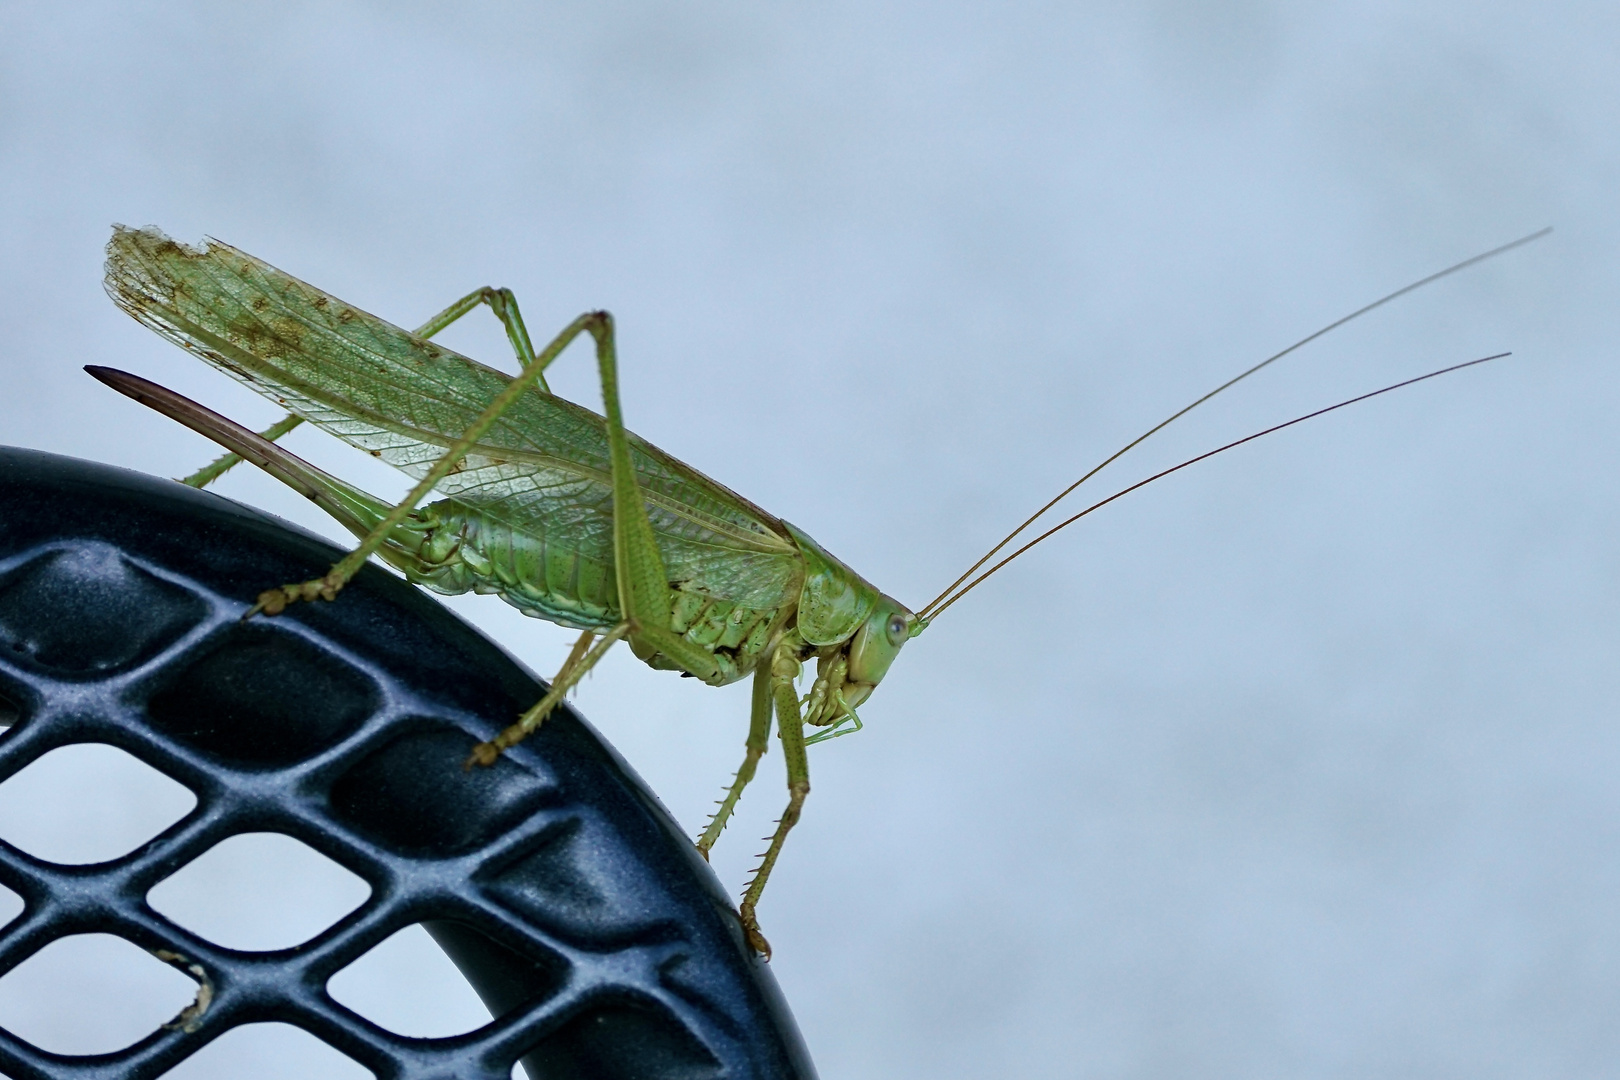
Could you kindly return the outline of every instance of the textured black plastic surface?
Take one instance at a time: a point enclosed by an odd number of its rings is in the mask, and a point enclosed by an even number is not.
[[[213,1001],[192,1023],[164,1027],[118,1054],[77,1058],[46,1053],[0,1029],[0,1071],[18,1080],[155,1078],[227,1030],[245,1023],[280,1020],[308,1031],[387,1080],[506,1080],[515,1059],[546,1080],[735,1080],[815,1076],[769,972],[747,949],[723,891],[666,811],[584,721],[565,709],[491,769],[462,770],[467,753],[539,697],[542,686],[491,643],[416,589],[371,566],[333,603],[299,605],[275,619],[239,620],[260,589],[321,574],[338,555],[330,545],[249,508],[163,480],[35,452],[0,449],[0,724],[0,781],[59,746],[94,741],[118,746],[193,790],[199,806],[148,844],[115,861],[87,866],[53,866],[0,842],[0,882],[23,896],[26,910],[0,933],[0,974],[62,936],[103,931],[205,969]],[[145,905],[146,892],[229,835],[263,831],[286,833],[339,862],[372,885],[371,900],[305,945],[272,953],[231,952],[171,923]],[[489,1025],[459,1037],[426,1041],[394,1035],[331,1000],[326,980],[397,930],[423,922],[497,1016]]]

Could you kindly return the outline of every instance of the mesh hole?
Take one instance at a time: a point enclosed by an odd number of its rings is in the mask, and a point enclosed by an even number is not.
[[[172,1019],[194,1000],[197,987],[191,980],[125,939],[106,934],[87,934],[58,938],[0,979],[0,1025],[41,1049],[55,1053],[80,1055],[108,1053],[127,1047]]]
[[[178,925],[227,948],[258,952],[289,948],[307,941],[365,902],[372,892],[364,880],[298,840],[278,833],[255,833],[230,836],[151,889],[146,899],[152,908]]]
[[[81,743],[49,751],[0,785],[0,837],[41,860],[68,865],[104,862],[133,851],[191,812],[198,802],[192,791],[121,749],[101,743]]]
[[[4,927],[21,914],[25,906],[23,899],[19,894],[4,886],[0,886],[0,927]]]
[[[321,1080],[374,1080],[376,1074],[299,1028],[284,1023],[254,1023],[232,1029],[163,1075],[163,1080]]]
[[[407,1037],[444,1038],[475,1030],[491,1021],[491,1012],[422,925],[416,924],[396,932],[334,975],[326,987],[334,1000],[388,1030]]]

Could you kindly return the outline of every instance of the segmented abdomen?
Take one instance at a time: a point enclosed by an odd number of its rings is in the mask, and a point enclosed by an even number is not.
[[[612,562],[518,529],[455,500],[444,500],[420,509],[394,532],[382,555],[413,581],[443,594],[477,593],[497,595],[527,615],[581,630],[606,630],[620,623],[622,616]],[[758,610],[707,594],[699,582],[673,582],[675,594],[670,628],[714,655],[722,670],[717,683],[731,682],[752,671],[781,620],[782,609]],[[677,669],[654,656],[651,666]]]
[[[420,509],[408,523],[395,531],[388,560],[405,572],[409,579],[446,595],[473,592],[497,595],[526,614],[577,629],[606,629],[620,622],[616,581],[611,563],[546,541],[545,537],[518,530],[482,511],[448,499]]]

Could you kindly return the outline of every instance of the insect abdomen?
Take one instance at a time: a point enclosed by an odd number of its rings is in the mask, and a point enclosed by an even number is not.
[[[421,509],[391,537],[387,558],[413,581],[443,594],[477,593],[497,595],[528,615],[577,629],[601,629],[613,626],[621,619],[613,567],[509,525],[454,500],[443,500]]]
[[[707,595],[688,583],[674,585],[675,592],[671,615],[671,629],[710,652],[720,664],[721,675],[716,684],[728,683],[753,671],[776,628],[780,609],[759,610]]]

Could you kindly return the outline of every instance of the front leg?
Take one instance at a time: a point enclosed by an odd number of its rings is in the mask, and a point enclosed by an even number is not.
[[[800,666],[789,645],[785,643],[778,646],[771,665],[772,691],[776,708],[778,733],[783,746],[788,781],[789,801],[760,864],[746,889],[740,910],[743,928],[750,945],[768,960],[771,954],[769,943],[760,931],[756,915],[757,904],[789,832],[797,823],[810,786],[802,719],[794,683]]]

